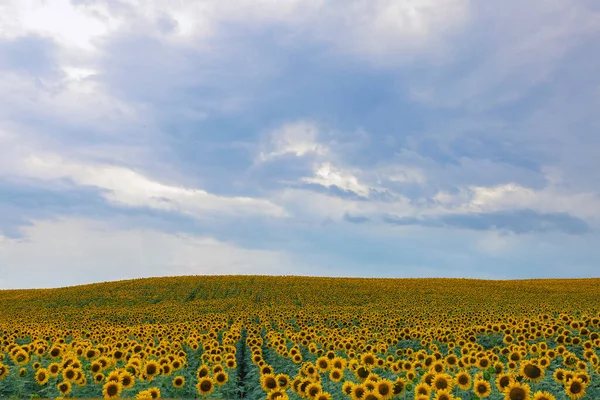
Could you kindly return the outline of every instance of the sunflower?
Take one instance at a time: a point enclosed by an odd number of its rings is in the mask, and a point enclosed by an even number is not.
[[[263,375],[269,374],[273,374],[274,372],[272,367],[268,365],[265,365],[261,367],[260,373]],[[213,369],[213,373],[216,373],[220,371],[216,369],[221,366],[215,366]],[[310,374],[316,373],[316,371],[312,373]]]
[[[436,375],[435,375],[432,381],[431,387],[436,390],[440,390],[444,389],[451,390],[454,384],[454,381],[450,375],[445,373],[440,373]]]
[[[473,387],[473,391],[478,398],[484,398],[488,397],[491,393],[491,386],[489,382],[485,380],[477,379],[474,382]]]
[[[431,386],[432,384],[433,379],[436,375],[436,373],[431,371],[427,372],[421,377],[421,380]]]
[[[71,390],[72,386],[70,381],[63,381],[57,385],[57,388],[59,392],[62,396],[65,396],[69,394]]]
[[[329,378],[332,382],[340,382],[343,376],[343,371],[339,369],[335,368],[330,371]]]
[[[94,375],[94,382],[98,384],[102,383],[103,382],[105,378],[104,374],[100,373],[98,373]]]
[[[575,377],[580,379],[585,386],[587,386],[591,381],[591,379],[588,373],[584,372],[579,372],[575,374]]]
[[[35,378],[36,382],[40,385],[45,385],[48,381],[50,376],[49,375],[47,369],[43,368],[41,368],[37,370],[35,374]]]
[[[318,382],[314,382],[312,383],[311,383],[306,387],[305,392],[309,398],[312,398],[316,396],[322,392],[322,387],[320,383]]]
[[[515,380],[512,374],[503,373],[503,374],[498,375],[495,380],[496,385],[499,390],[502,391],[511,384],[515,381]]]
[[[278,388],[278,383],[275,375],[273,374],[265,374],[260,377],[260,383],[265,392],[269,392],[271,390]]]
[[[353,386],[354,385],[352,381],[345,381],[343,385],[342,386],[342,392],[348,396],[350,396],[352,392]]]
[[[376,356],[372,353],[368,352],[361,355],[361,363],[367,366],[373,366],[376,362]]]
[[[14,363],[18,365],[24,365],[28,363],[29,361],[29,354],[23,350],[19,350],[14,356],[13,359]]]
[[[159,364],[155,361],[152,360],[145,363],[143,371],[146,376],[150,377],[153,377],[159,374],[160,374],[161,368]]]
[[[358,380],[364,381],[367,378],[369,374],[369,370],[363,366],[359,366],[354,372]]]
[[[314,396],[314,400],[333,400],[333,398],[331,394],[327,392],[320,392],[315,398]]]
[[[102,364],[96,361],[92,362],[90,367],[90,371],[95,374],[96,373],[100,372],[102,369]]]
[[[41,366],[40,362],[37,362],[37,361],[33,363],[32,366],[34,370],[36,370],[40,368]]]
[[[113,381],[117,382],[120,381],[120,371],[118,371],[114,370],[116,371],[111,371],[106,377],[106,381]]]
[[[464,371],[460,371],[455,377],[455,381],[458,386],[461,390],[469,390],[471,386],[472,382],[472,380],[471,376],[468,372]]]
[[[478,359],[476,363],[476,365],[479,369],[483,370],[487,369],[490,365],[490,361],[487,357],[483,357],[479,359]]]
[[[201,378],[206,377],[208,376],[210,372],[207,366],[203,365],[197,369],[197,378]]]
[[[527,384],[523,384],[517,381],[514,381],[508,386],[503,390],[504,396],[504,400],[530,400],[530,386]]]
[[[220,386],[225,384],[228,380],[228,375],[226,372],[222,371],[220,372],[218,372],[214,377],[215,384]]]
[[[60,369],[60,365],[57,363],[50,363],[48,367],[48,373],[50,377],[55,377],[59,375]]]
[[[302,397],[306,397],[306,395],[305,391],[307,387],[312,382],[309,378],[305,378],[300,381],[300,382],[297,389],[297,393],[301,395]]]
[[[438,374],[443,372],[445,369],[445,364],[441,361],[434,361],[429,368],[432,371]]]
[[[568,381],[565,385],[565,392],[570,399],[577,399],[581,398],[585,396],[585,386],[580,378],[574,377]]]
[[[161,393],[159,388],[155,387],[154,387],[147,389],[147,390],[153,399],[157,399],[161,397]]]
[[[123,388],[123,385],[118,381],[111,381],[113,380],[106,382],[103,387],[102,393],[105,398],[107,398],[111,399],[120,397],[121,392]]]
[[[170,363],[166,363],[162,365],[161,366],[161,374],[169,377],[172,371],[172,367]]]
[[[534,394],[533,400],[556,400],[556,397],[553,395],[547,392],[543,391],[539,391]]]
[[[5,364],[0,363],[0,380],[4,379],[9,373],[9,369],[8,366],[4,365]]]
[[[62,350],[61,348],[57,346],[58,347],[53,347],[51,348],[49,353],[52,358],[59,358],[62,354]]]
[[[77,376],[77,372],[73,367],[69,366],[63,370],[62,376],[65,381],[67,381],[71,382],[75,381]]]
[[[393,395],[393,383],[387,379],[382,379],[375,383],[375,385],[374,392],[378,394],[380,397],[380,399],[388,399],[392,397]]]
[[[152,397],[148,390],[145,390],[141,391],[135,396],[136,400],[151,400],[152,398]]]
[[[120,373],[120,381],[124,389],[128,389],[132,388],[135,384],[135,377],[130,373],[126,371],[124,371]]]
[[[322,356],[317,359],[315,363],[316,368],[321,372],[326,372],[330,367],[330,361],[326,356]]]
[[[414,391],[415,396],[418,395],[425,395],[429,397],[431,393],[432,388],[430,386],[423,382],[421,382],[415,386]]]
[[[364,396],[367,391],[363,384],[356,384],[352,386],[351,400],[359,400],[363,399]]]
[[[173,387],[178,388],[180,388],[184,386],[185,382],[185,378],[181,376],[175,376],[172,382]]]
[[[375,382],[370,380],[367,380],[363,383],[367,391],[370,392],[374,391],[375,387]]]
[[[198,380],[196,387],[196,388],[199,394],[206,396],[212,393],[215,388],[215,387],[214,383],[212,379],[208,377],[203,377]]]
[[[538,382],[542,380],[544,376],[544,369],[540,368],[539,366],[534,364],[531,360],[526,360],[521,365],[520,372],[524,379],[534,382]]]
[[[19,372],[19,376],[23,377],[27,376],[27,369],[25,367],[21,367],[23,368],[20,368]]]
[[[283,389],[276,389],[271,391],[270,391],[267,396],[267,400],[289,400],[289,398]]]
[[[553,377],[557,383],[563,383],[565,377],[565,373],[566,371],[562,368],[557,368],[553,374]]]
[[[438,391],[434,397],[434,400],[455,400],[455,396],[450,392],[447,390],[443,389],[443,390]]]
[[[286,374],[280,373],[275,376],[276,380],[278,384],[279,388],[284,390],[288,388],[290,385],[290,379],[288,375]]]
[[[574,372],[567,370],[565,370],[564,375],[563,382],[566,383],[575,377],[575,376]]]

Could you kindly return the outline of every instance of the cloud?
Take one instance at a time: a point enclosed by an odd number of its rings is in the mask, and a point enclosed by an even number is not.
[[[325,187],[330,187],[334,186],[343,190],[352,192],[364,197],[368,197],[371,188],[359,182],[357,178],[349,171],[342,170],[333,166],[329,163],[324,163],[316,169],[314,177],[307,177],[300,179],[304,182],[321,185]]]
[[[547,186],[540,190],[536,190],[511,183],[491,187],[479,186],[470,186],[466,188],[460,188],[456,193],[440,192],[433,198],[450,211],[471,212],[490,212],[517,209],[530,209],[545,213],[555,213],[568,212],[578,216],[594,218],[600,213],[600,199],[597,195],[590,193],[565,193],[555,186]]]
[[[285,1],[193,2],[76,0],[44,2],[11,0],[0,3],[0,92],[7,94],[0,101],[0,229],[5,237],[27,239],[22,230],[67,219],[111,219],[114,231],[149,231],[208,236],[244,248],[285,249],[321,256],[301,259],[316,273],[336,265],[342,273],[347,265],[384,276],[408,274],[404,268],[440,273],[439,264],[464,274],[477,274],[483,259],[491,266],[482,276],[522,276],[522,265],[563,264],[591,265],[600,209],[597,178],[598,122],[598,10],[587,0],[573,4],[535,1],[527,6],[512,0],[498,4],[463,0]],[[509,264],[513,267],[501,274],[491,268]],[[397,252],[400,237],[407,244]]]
[[[330,151],[327,145],[319,142],[319,128],[316,124],[306,121],[295,121],[279,127],[268,134],[267,141],[263,145],[264,149],[258,154],[257,161],[262,162],[287,155],[292,155],[298,157],[309,155],[326,156]]]
[[[206,217],[215,213],[219,213],[239,216],[260,215],[282,217],[286,215],[285,210],[267,200],[244,197],[224,197],[215,195],[200,189],[192,189],[164,184],[153,180],[140,173],[127,168],[113,165],[89,164],[68,161],[54,155],[32,155],[25,159],[23,163],[24,173],[37,179],[48,180],[70,179],[79,185],[95,187],[104,190],[103,196],[109,201],[132,207],[147,207],[178,212],[197,218]]]
[[[351,216],[350,214],[346,213],[343,218],[344,218],[345,221],[353,223],[358,224],[364,223],[370,221],[370,219],[366,217],[362,216]]]
[[[35,221],[29,226],[23,228],[24,237],[16,239],[0,235],[0,271],[2,288],[59,287],[78,284],[153,276],[231,274],[278,274],[294,270],[294,263],[286,254],[276,251],[247,249],[209,237],[180,234],[176,235],[148,229],[117,229],[109,223],[85,219],[66,218],[53,221]]]
[[[389,224],[405,226],[418,225],[432,227],[445,227],[476,230],[476,231],[487,230],[507,231],[519,234],[538,232],[558,231],[574,235],[589,233],[591,229],[588,223],[581,219],[565,213],[540,213],[528,209],[518,210],[502,211],[486,213],[454,214],[448,214],[435,217],[400,217],[388,215],[383,216],[382,220]]]
[[[57,0],[50,2],[42,2],[31,0],[5,1],[0,8],[0,37],[4,36],[9,38],[26,35],[32,33],[52,38],[63,46],[71,48],[77,48],[88,51],[95,49],[94,40],[108,34],[119,27],[119,21],[113,18],[109,12],[108,7],[100,2],[88,2],[80,5],[68,0]]]

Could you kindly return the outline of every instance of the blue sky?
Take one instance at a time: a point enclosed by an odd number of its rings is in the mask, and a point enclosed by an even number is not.
[[[172,2],[124,0],[8,0],[0,4],[0,288],[54,287],[138,277],[203,274],[264,274],[389,277],[469,277],[491,279],[599,276],[600,162],[600,7],[593,1],[476,2],[465,0],[358,1],[286,0]]]

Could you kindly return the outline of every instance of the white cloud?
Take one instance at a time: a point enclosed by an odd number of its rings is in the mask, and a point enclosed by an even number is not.
[[[466,108],[481,111],[512,103],[526,95],[537,85],[551,79],[565,80],[565,72],[561,70],[559,62],[567,56],[570,51],[579,47],[588,40],[594,41],[600,31],[600,13],[586,2],[549,2],[541,0],[526,3],[510,0],[501,3],[473,2],[473,12],[476,16],[465,26],[463,39],[448,43],[449,56],[445,61],[447,68],[436,73],[415,76],[411,84],[410,94],[414,100],[434,107],[449,108]],[[468,53],[462,55],[464,40],[470,40],[469,35],[478,35],[476,45],[468,47]],[[471,63],[465,63],[466,56]]]
[[[53,38],[65,48],[95,51],[99,40],[113,34],[127,34],[134,32],[164,40],[172,44],[210,48],[210,40],[237,24],[249,28],[271,25],[281,26],[312,40],[328,43],[341,50],[358,56],[369,62],[382,62],[407,58],[412,54],[429,47],[440,49],[439,44],[452,32],[463,25],[469,14],[469,0],[386,0],[330,2],[322,0],[302,0],[279,1],[269,0],[247,1],[214,1],[208,0],[167,2],[159,0],[125,0],[116,4],[100,1],[74,3],[67,0],[56,0],[45,2],[30,0],[9,0],[0,5],[0,36],[13,37],[34,33]]]
[[[97,133],[113,134],[126,128],[133,128],[142,126],[144,108],[140,105],[120,100],[109,94],[102,85],[90,78],[92,71],[88,69],[63,66],[66,72],[63,79],[46,80],[42,78],[28,78],[13,72],[6,72],[0,82],[0,93],[6,93],[10,96],[0,101],[0,123],[13,120],[33,114],[38,118],[50,121],[59,121],[81,130],[80,135],[84,137],[89,129]]]
[[[334,167],[329,163],[323,163],[316,169],[314,177],[302,178],[302,182],[318,184],[327,187],[335,186],[343,190],[351,191],[361,196],[368,197],[371,189],[369,186],[360,183],[356,177],[349,171],[342,170]]]
[[[7,0],[0,5],[0,37],[12,38],[24,35],[35,34],[51,38],[63,46],[69,48],[77,48],[87,51],[93,51],[95,47],[93,41],[97,38],[104,36],[120,27],[119,21],[112,17],[105,4],[97,2],[77,5],[68,0],[54,0],[50,1],[30,0]]]
[[[328,146],[319,142],[319,127],[315,124],[311,122],[303,120],[287,123],[272,131],[267,136],[265,142],[262,146],[263,148],[258,156],[257,161],[262,162],[289,154],[299,157],[311,154],[322,156],[329,154],[330,150]]]
[[[285,210],[267,200],[244,197],[228,197],[215,195],[200,189],[194,189],[164,184],[153,180],[134,170],[120,166],[86,163],[64,160],[60,156],[49,154],[45,155],[33,154],[24,159],[20,167],[20,174],[43,180],[72,179],[76,184],[96,187],[106,190],[105,198],[115,203],[133,207],[146,207],[179,212],[197,218],[206,218],[215,213],[240,216],[259,215],[282,217],[286,215]]]
[[[469,15],[469,2],[465,0],[447,0],[442,2],[433,0],[376,0],[367,2],[361,1],[342,2],[342,8],[332,7],[321,10],[317,31],[321,39],[331,42],[341,49],[358,55],[370,62],[388,64],[405,60],[424,50],[443,51],[441,42],[453,32],[463,26]]]
[[[540,190],[536,190],[511,183],[492,187],[480,186],[470,186],[466,188],[461,188],[457,194],[451,194],[447,192],[439,192],[434,198],[443,208],[444,212],[461,212],[465,213],[474,212],[491,212],[518,209],[530,209],[540,212],[567,212],[575,216],[586,218],[596,218],[600,213],[600,198],[592,193],[566,193],[553,186],[548,186]]]
[[[294,273],[294,264],[286,254],[278,251],[247,249],[209,237],[185,235],[174,235],[146,229],[116,229],[105,222],[80,219],[61,219],[52,221],[34,221],[32,226],[22,227],[23,239],[11,239],[0,235],[0,288],[58,287],[86,283],[155,276],[230,274],[275,274]]]
[[[418,168],[404,165],[395,164],[391,164],[373,170],[373,174],[378,183],[381,184],[386,181],[400,183],[406,183],[410,182],[417,183],[425,183],[427,178],[425,172]]]

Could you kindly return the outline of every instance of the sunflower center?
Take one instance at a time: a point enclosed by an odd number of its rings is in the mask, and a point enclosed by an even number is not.
[[[449,386],[448,385],[446,381],[442,379],[443,380],[440,380],[436,381],[436,388],[441,389],[445,389]]]
[[[541,369],[537,367],[538,366],[531,364],[525,365],[524,372],[527,377],[535,379],[535,378],[539,378],[541,375]]]
[[[118,389],[116,385],[109,385],[107,389],[107,394],[111,396],[117,395],[116,394],[118,390],[116,389]]]
[[[523,400],[526,398],[526,394],[524,389],[520,388],[514,388],[510,391],[509,395],[510,400]]]

